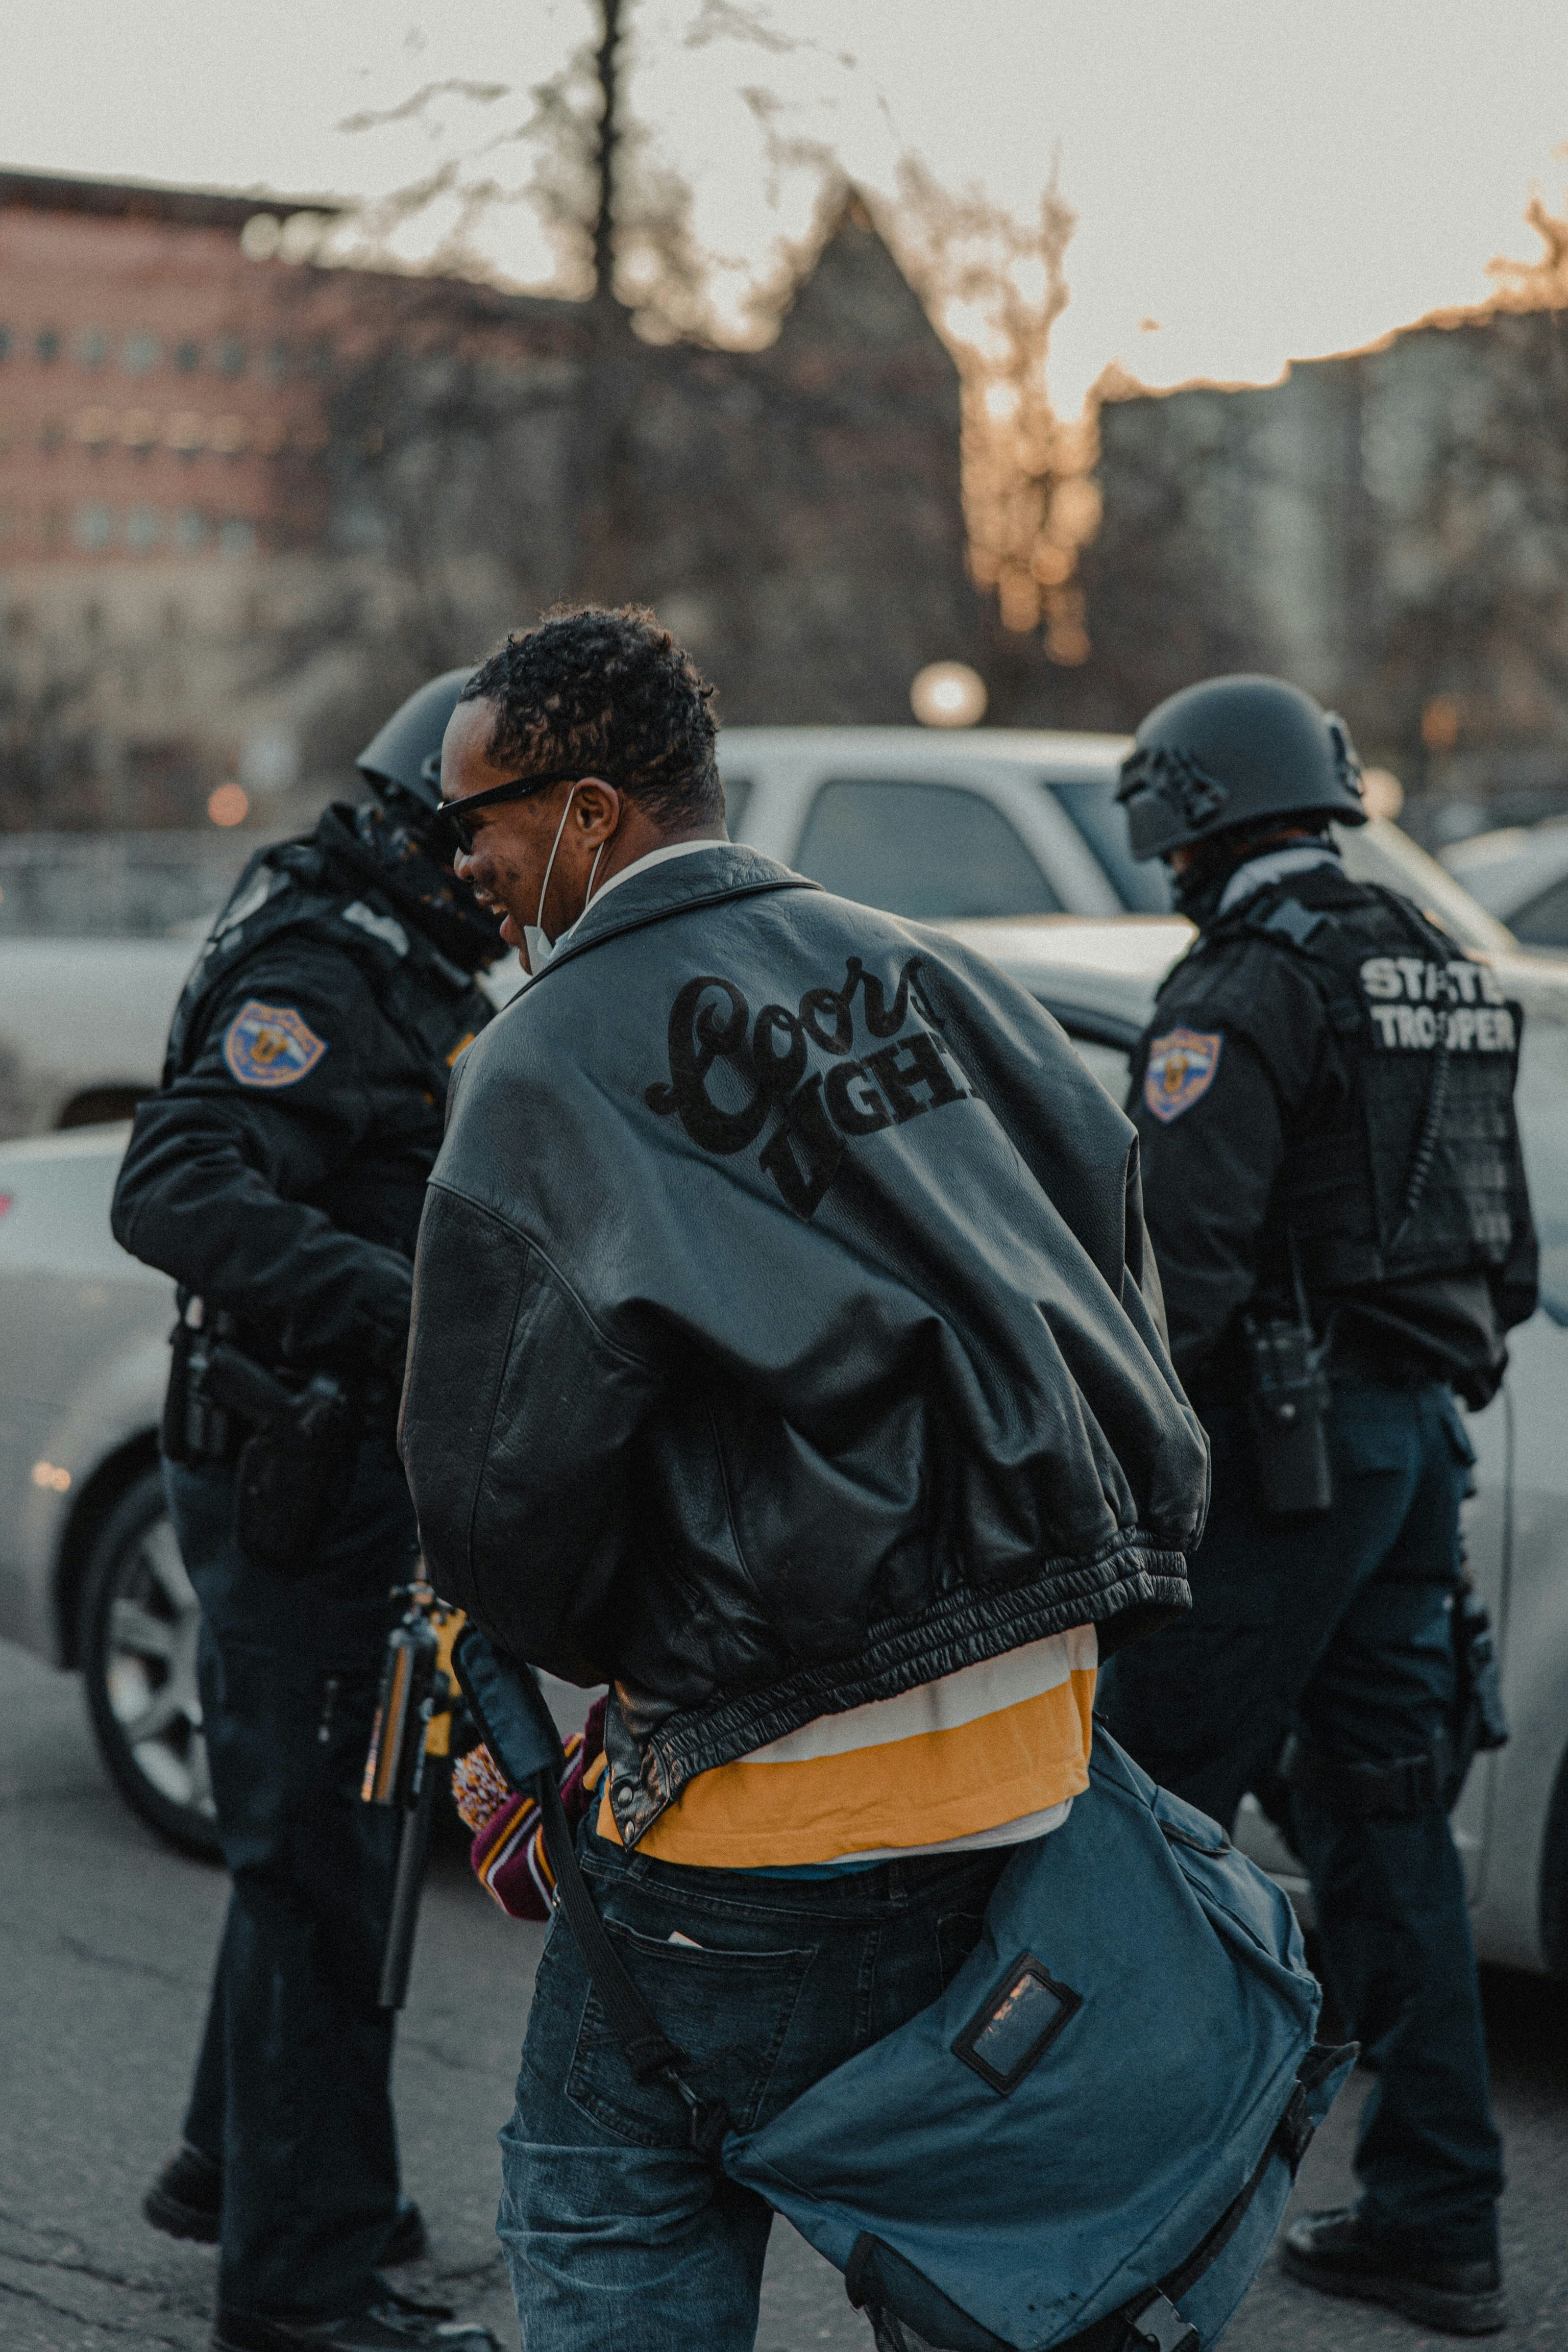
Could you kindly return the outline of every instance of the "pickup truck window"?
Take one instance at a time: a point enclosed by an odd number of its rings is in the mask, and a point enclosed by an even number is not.
[[[814,800],[795,861],[798,869],[838,895],[913,919],[1063,912],[1061,902],[1013,824],[986,797],[963,788],[921,782],[855,779],[827,781]]]
[[[1160,860],[1135,862],[1131,854],[1125,813],[1115,800],[1115,778],[1098,776],[1075,778],[1047,777],[1044,783],[1089,845],[1126,908],[1134,912],[1158,914],[1170,912],[1173,903],[1168,872]]]

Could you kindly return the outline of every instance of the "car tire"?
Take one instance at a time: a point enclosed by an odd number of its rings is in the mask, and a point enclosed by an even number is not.
[[[79,1652],[90,1717],[103,1763],[126,1802],[158,1835],[184,1853],[208,1860],[220,1855],[195,1679],[199,1604],[180,1555],[159,1475],[154,1469],[139,1477],[110,1515],[94,1543],[84,1582],[79,1625]]]

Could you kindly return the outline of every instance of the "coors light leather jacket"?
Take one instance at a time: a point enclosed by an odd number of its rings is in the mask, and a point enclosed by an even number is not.
[[[569,1679],[616,1685],[607,1729],[613,1811],[632,1846],[690,1778],[815,1718],[901,1691],[1081,1622],[1094,1621],[1105,1653],[1189,1605],[1184,1555],[1199,1534],[1206,1494],[1206,1443],[1171,1370],[1142,1221],[1135,1133],[1034,1000],[945,935],[835,898],[746,847],[720,844],[637,874],[598,900],[458,1065],[447,1130],[422,1220],[401,1439],[432,1580],[505,1651]]]

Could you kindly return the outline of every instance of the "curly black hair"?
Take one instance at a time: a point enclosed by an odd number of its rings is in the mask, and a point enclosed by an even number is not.
[[[556,606],[532,630],[515,632],[482,663],[462,689],[461,700],[488,699],[496,709],[490,759],[523,772],[576,766],[614,784],[663,824],[708,823],[723,817],[724,801],[715,759],[716,726],[709,707],[714,692],[649,609],[630,605],[618,608]]]

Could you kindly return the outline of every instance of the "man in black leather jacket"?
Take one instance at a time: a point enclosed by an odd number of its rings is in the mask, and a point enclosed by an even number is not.
[[[507,1653],[579,1683],[614,1685],[585,1866],[628,1953],[653,1952],[688,2053],[752,2121],[932,1998],[973,1943],[1007,1843],[1051,1831],[1083,1785],[1094,1655],[1179,1615],[1206,1491],[1205,1446],[1166,1358],[1131,1129],[1038,1005],[946,936],[843,901],[725,836],[706,688],[647,614],[584,612],[513,639],[476,674],[448,728],[442,785],[471,845],[457,862],[525,949],[533,978],[463,1063],[422,1224],[401,1441],[434,1580]],[[589,1995],[571,1937],[556,1934],[540,1974],[509,2148],[501,2226],[530,2347],[751,2342],[767,2213],[691,2155],[675,2093],[636,2083]],[[809,1944],[822,1961],[802,1992],[795,1962]]]
[[[311,835],[262,851],[247,867],[195,967],[174,1016],[161,1091],[140,1108],[112,1205],[113,1232],[126,1248],[177,1280],[182,1311],[164,1433],[164,1480],[181,1550],[200,1600],[203,1729],[232,1897],[180,2150],[149,2192],[145,2210],[157,2228],[221,2244],[216,2346],[232,2352],[280,2352],[305,2340],[343,2352],[451,2342],[435,2315],[402,2309],[374,2268],[424,2251],[418,2210],[401,2200],[389,2082],[393,2019],[376,2004],[394,1866],[391,1816],[357,1800],[394,1585],[406,1580],[416,1555],[413,1514],[393,1440],[405,1348],[415,1235],[453,1062],[491,1015],[475,976],[498,952],[495,925],[431,846],[432,759],[465,671],[424,687],[361,755],[374,803],[328,807]],[[237,1538],[237,1456],[248,1424],[198,1394],[192,1362],[216,1328],[238,1353],[289,1384],[322,1373],[341,1384],[353,1430],[321,1512],[281,1564],[261,1565]],[[283,1439],[282,1484],[299,1488],[303,1442]],[[490,2344],[487,2330],[462,2330],[458,2347]]]

